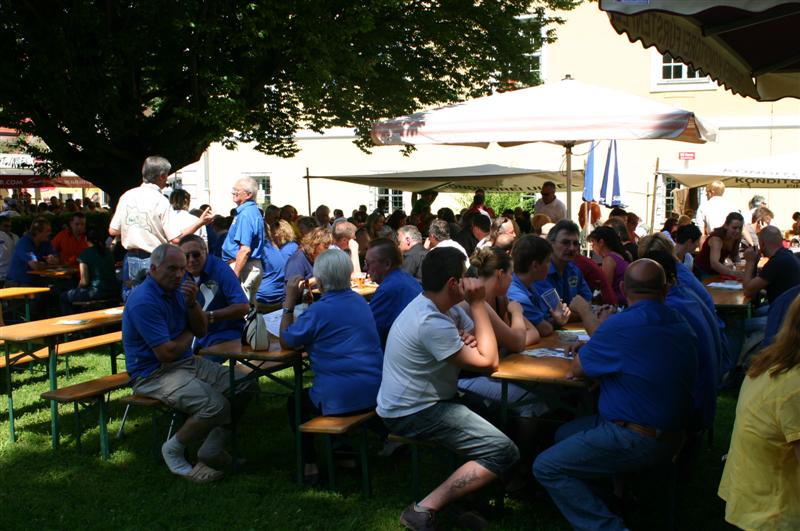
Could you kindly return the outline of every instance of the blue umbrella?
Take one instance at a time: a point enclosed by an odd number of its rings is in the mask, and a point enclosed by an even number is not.
[[[591,144],[588,155],[584,175],[584,189],[582,197],[583,201],[587,202],[597,200],[594,196],[594,175],[595,171],[594,156],[594,151],[598,144],[594,140]]]
[[[610,140],[601,188],[599,203],[607,207],[619,207],[623,208],[627,206],[622,201],[620,188],[620,184],[616,140]],[[612,155],[613,157],[613,169],[612,184],[613,192],[610,199],[608,195],[609,177],[610,171],[612,164]]]

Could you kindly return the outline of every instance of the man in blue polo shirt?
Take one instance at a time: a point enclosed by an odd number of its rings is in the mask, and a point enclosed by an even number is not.
[[[547,238],[553,248],[550,267],[546,279],[536,282],[535,288],[540,294],[550,289],[555,289],[563,301],[567,304],[571,302],[574,296],[579,295],[588,301],[592,301],[592,293],[581,272],[573,261],[580,248],[579,238],[580,230],[575,223],[567,219],[562,219],[548,233]]]
[[[181,238],[180,247],[186,258],[186,269],[198,287],[197,302],[206,313],[208,324],[207,335],[196,339],[193,347],[196,352],[203,348],[214,345],[223,345],[225,349],[241,349],[241,339],[245,316],[250,307],[237,278],[229,266],[215,256],[209,254],[205,243],[201,237],[193,234]],[[223,357],[209,356],[208,359],[219,362],[225,361]]]
[[[233,199],[237,206],[235,216],[222,246],[222,259],[230,265],[240,281],[243,289],[251,305],[255,305],[257,292],[262,276],[263,246],[265,242],[265,226],[264,221],[254,199],[258,190],[258,186],[255,180],[249,177],[238,180],[232,189]]]
[[[11,261],[7,276],[6,287],[21,286],[30,286],[35,284],[35,278],[28,274],[31,270],[44,269],[48,263],[57,263],[55,252],[49,240],[51,232],[51,226],[49,221],[41,217],[33,220],[29,231],[17,241]]]
[[[600,381],[599,414],[574,420],[560,428],[556,435],[556,444],[538,455],[533,467],[536,478],[546,489],[572,527],[578,529],[625,529],[625,524],[620,517],[611,512],[594,489],[596,480],[655,466],[670,459],[677,449],[691,414],[692,394],[697,367],[697,339],[684,317],[664,304],[667,288],[664,270],[654,260],[640,259],[631,264],[626,271],[623,287],[629,306],[625,311],[611,316],[600,325],[588,343],[576,348],[570,376],[596,379]]]
[[[373,281],[380,285],[371,299],[370,305],[381,342],[381,347],[385,350],[386,340],[392,325],[397,317],[414,298],[422,292],[422,288],[419,282],[412,276],[401,269],[402,259],[398,248],[393,241],[386,238],[381,238],[371,241],[365,258],[366,270]]]
[[[230,391],[228,369],[210,361],[192,355],[192,342],[196,336],[203,337],[208,329],[207,317],[197,299],[198,287],[191,279],[185,279],[186,261],[180,247],[163,243],[152,252],[148,276],[138,289],[133,291],[126,304],[123,316],[122,329],[126,363],[134,393],[154,397],[174,409],[184,412],[188,417],[182,427],[162,447],[162,454],[170,471],[197,482],[207,482],[219,479],[223,473],[208,466],[221,466],[230,461],[230,457],[223,449],[229,430],[224,427],[232,421],[230,403],[223,393]],[[198,463],[193,468],[183,454],[187,445],[205,438],[197,453]]]
[[[522,307],[525,317],[536,327],[542,337],[553,333],[554,326],[563,326],[568,321],[570,314],[569,308],[562,304],[562,311],[558,312],[551,311],[544,302],[534,286],[545,278],[550,267],[550,260],[552,253],[552,246],[547,240],[533,235],[524,235],[516,241],[512,250],[512,256],[514,272],[507,293],[508,299],[519,302]]]

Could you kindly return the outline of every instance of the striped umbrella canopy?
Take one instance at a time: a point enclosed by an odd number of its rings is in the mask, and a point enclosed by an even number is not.
[[[444,144],[486,147],[493,142],[506,147],[532,142],[547,142],[564,146],[566,156],[567,188],[571,190],[571,149],[577,144],[594,140],[666,139],[698,143],[715,140],[717,129],[702,122],[694,113],[634,95],[573,80],[568,77],[562,81],[483,97],[429,111],[422,111],[390,120],[373,123],[372,138],[375,145],[419,145]],[[567,194],[567,213],[571,215],[571,194]]]

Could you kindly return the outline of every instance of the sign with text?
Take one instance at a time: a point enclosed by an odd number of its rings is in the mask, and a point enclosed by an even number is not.
[[[679,152],[679,160],[695,160],[695,152]]]

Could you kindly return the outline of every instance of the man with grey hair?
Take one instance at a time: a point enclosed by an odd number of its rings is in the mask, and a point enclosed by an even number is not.
[[[205,209],[195,222],[181,229],[176,213],[165,196],[160,192],[166,185],[172,166],[166,158],[158,156],[150,156],[145,159],[142,168],[143,184],[124,193],[120,198],[109,226],[109,236],[120,237],[122,246],[127,250],[124,268],[129,279],[135,279],[149,269],[150,255],[157,246],[169,242],[177,244],[183,236],[193,233],[213,220],[213,214],[210,208]],[[129,286],[123,286],[123,297],[127,296]]]
[[[421,270],[422,263],[428,251],[425,248],[422,235],[418,228],[413,225],[406,225],[399,228],[397,232],[398,247],[403,256],[402,270],[416,278],[421,283],[422,279]]]
[[[350,258],[353,268],[353,275],[361,274],[361,269],[359,255],[360,249],[355,237],[357,229],[354,224],[343,219],[339,219],[334,222],[332,230],[333,243],[332,246],[340,249],[346,253]]]
[[[208,329],[208,318],[198,299],[198,286],[192,279],[185,279],[186,261],[182,249],[170,244],[162,244],[154,249],[150,257],[149,274],[142,284],[130,295],[123,314],[122,331],[127,367],[134,393],[155,398],[168,406],[189,415],[182,427],[162,445],[162,454],[170,471],[193,481],[204,483],[219,479],[223,473],[211,467],[220,467],[230,463],[230,457],[224,450],[224,443],[230,433],[228,427],[234,420],[231,415],[231,405],[225,394],[230,395],[228,368],[192,354],[192,343],[195,338],[205,336]],[[186,445],[205,439],[197,452],[198,462],[194,467],[184,457]],[[244,407],[236,407],[237,416]],[[237,386],[237,391],[244,391],[245,387]]]
[[[260,212],[255,202],[258,186],[255,180],[249,177],[245,177],[237,180],[231,192],[236,206],[236,214],[229,229],[222,247],[222,259],[229,264],[239,279],[242,287],[251,305],[255,305],[257,292],[262,278],[264,251],[264,246],[266,241],[265,224]]]
[[[431,224],[429,228],[428,246],[428,251],[438,247],[443,248],[450,247],[458,249],[464,255],[466,268],[470,268],[469,258],[466,250],[457,242],[451,239],[450,228],[448,221],[440,219],[435,219]]]

